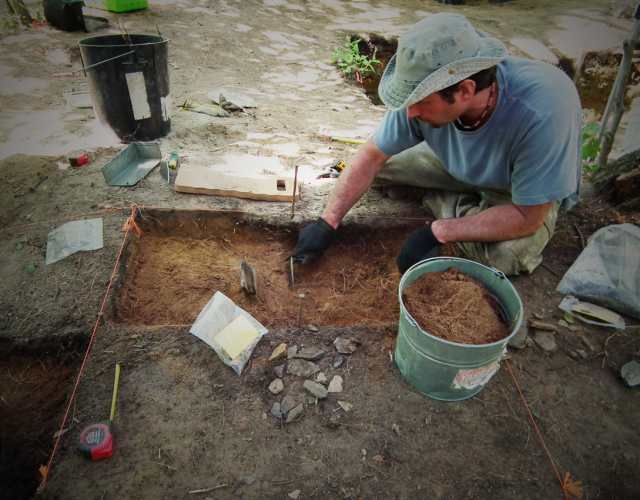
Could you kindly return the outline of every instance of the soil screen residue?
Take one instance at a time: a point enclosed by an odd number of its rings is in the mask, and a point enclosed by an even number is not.
[[[407,312],[415,319],[422,330],[444,340],[461,344],[480,345],[492,343],[507,337],[510,333],[499,304],[481,283],[451,267],[446,271],[435,273],[427,273],[421,276],[403,291],[402,298]]]

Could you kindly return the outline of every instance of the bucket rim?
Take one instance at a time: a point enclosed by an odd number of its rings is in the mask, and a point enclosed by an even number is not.
[[[126,44],[115,44],[111,45],[99,44],[92,44],[91,41],[111,37],[123,37],[119,34],[112,34],[108,35],[100,35],[86,38],[78,41],[78,45],[85,47],[107,48],[134,47],[154,45],[158,45],[170,42],[169,38],[163,36],[143,34],[130,34],[136,36],[146,36],[159,38],[161,39],[155,42],[150,42]]]
[[[517,333],[522,323],[523,305],[519,295],[513,285],[502,272],[498,270],[468,259],[464,259],[457,257],[433,257],[433,258],[422,260],[410,267],[403,275],[398,286],[398,296],[401,310],[401,314],[404,313],[409,321],[413,326],[417,327],[420,332],[435,340],[451,346],[478,349],[484,349],[501,345],[506,345],[511,338]],[[442,339],[431,334],[425,331],[420,327],[415,319],[409,314],[404,305],[402,298],[403,285],[409,272],[430,263],[436,261],[465,262],[484,269],[495,274],[505,280],[513,291],[519,306],[519,316],[511,333],[506,337],[496,342],[478,345],[474,344],[463,344]]]

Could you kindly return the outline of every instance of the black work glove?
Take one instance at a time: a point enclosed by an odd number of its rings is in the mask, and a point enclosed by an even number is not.
[[[439,248],[442,244],[434,235],[431,228],[431,221],[422,228],[410,234],[405,241],[397,257],[397,267],[402,275],[412,266],[418,262],[435,256]]]
[[[320,217],[313,223],[300,230],[298,243],[292,255],[293,258],[301,260],[303,265],[308,265],[315,260],[321,257],[331,244],[334,238],[336,231],[332,226]]]

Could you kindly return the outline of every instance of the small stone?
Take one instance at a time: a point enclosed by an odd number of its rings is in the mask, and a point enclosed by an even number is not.
[[[533,313],[533,317],[539,320],[542,320],[544,316],[539,313]]]
[[[593,353],[597,352],[595,347],[584,335],[580,335],[581,340],[584,345]]]
[[[583,358],[583,359],[588,360],[589,358],[589,357],[588,353],[584,350],[576,350],[577,354]]]
[[[572,351],[571,351],[568,353],[571,358],[575,359],[579,356],[578,355],[576,352]]]
[[[287,416],[286,423],[288,423],[292,421],[300,414],[304,411],[304,407],[301,403],[289,411]]]
[[[535,329],[550,331],[555,331],[558,329],[553,325],[545,322],[533,320],[530,320],[530,326]]]
[[[282,416],[281,408],[281,404],[277,402],[274,402],[274,403],[271,410],[270,411],[271,415],[275,417],[276,418],[281,418]]]
[[[630,387],[634,387],[640,384],[640,362],[632,361],[625,364],[621,369],[621,373],[622,377],[626,384]]]
[[[272,394],[276,395],[283,391],[284,389],[284,385],[282,380],[278,378],[274,380],[273,380],[269,386],[269,390]]]
[[[337,357],[333,363],[333,367],[335,368],[339,368],[342,365],[344,360],[342,357]]]
[[[292,375],[302,377],[307,377],[313,375],[321,370],[317,365],[311,362],[304,360],[298,359],[294,359],[288,363],[286,373]]]
[[[335,375],[332,379],[329,385],[328,390],[329,393],[338,393],[342,392],[343,388],[343,380],[341,376],[337,375]]]
[[[353,405],[347,402],[343,401],[338,401],[338,405],[346,412],[349,412],[353,407]]]
[[[571,325],[567,327],[570,331],[575,332],[582,330],[582,328],[580,326],[576,325]]]
[[[247,476],[242,478],[242,482],[247,485],[250,485],[254,483],[255,482],[255,478],[250,476]]]
[[[326,383],[327,381],[327,377],[323,374],[325,373],[321,372],[317,374],[315,380],[320,383]]]
[[[261,416],[262,420],[266,420],[267,418],[268,417],[266,412],[263,412]]]
[[[299,498],[301,491],[302,490],[297,489],[288,494],[288,496],[294,500],[296,500]]]
[[[547,352],[551,352],[555,350],[557,346],[556,345],[553,334],[552,332],[541,330],[535,330],[535,335],[533,339],[543,350]]]
[[[400,431],[400,427],[397,424],[393,424],[392,426],[392,430],[399,436],[403,436],[402,435]]]
[[[281,343],[272,353],[269,359],[269,361],[275,361],[281,359],[285,357],[287,353],[287,346],[285,343]]]
[[[564,319],[560,319],[558,322],[558,324],[559,326],[567,328],[570,325]]]
[[[352,340],[339,337],[334,340],[334,345],[340,354],[353,354],[356,350],[356,344]]]
[[[66,434],[69,430],[70,429],[66,428],[61,431],[54,432],[53,439],[57,439],[58,437]]]
[[[292,396],[288,395],[286,396],[285,396],[280,404],[280,410],[283,415],[287,413],[293,408],[298,405],[298,403]]]
[[[301,349],[301,350],[293,357],[310,361],[314,361],[319,359],[325,356],[325,351],[317,348],[311,347]]]
[[[315,405],[317,400],[316,399],[315,397],[309,396],[308,395],[307,401],[308,405]]]
[[[285,364],[274,367],[274,372],[278,378],[283,379]]]
[[[543,394],[546,396],[552,397],[556,395],[557,389],[557,387],[553,385],[549,386],[545,386],[543,390]]]
[[[292,346],[286,350],[286,353],[287,359],[291,359],[295,357],[296,357],[297,351],[298,350],[297,346]]]
[[[325,399],[328,393],[327,389],[322,385],[316,382],[310,380],[306,380],[303,385],[311,394],[321,399]]]
[[[318,328],[313,325],[308,325],[307,328],[310,331],[314,332],[318,332],[319,330]]]

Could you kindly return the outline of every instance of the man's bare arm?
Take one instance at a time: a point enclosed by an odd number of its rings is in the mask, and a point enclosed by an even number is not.
[[[349,210],[364,194],[369,188],[374,178],[380,171],[390,157],[382,153],[371,138],[360,148],[350,161],[340,176],[337,183],[332,192],[321,217],[335,229]]]
[[[519,238],[533,234],[540,228],[546,219],[553,202],[549,202],[541,205],[523,206],[512,204],[495,206],[475,215],[453,219],[442,219],[433,222],[431,228],[435,237],[442,243],[461,242],[485,242],[504,241]]]

